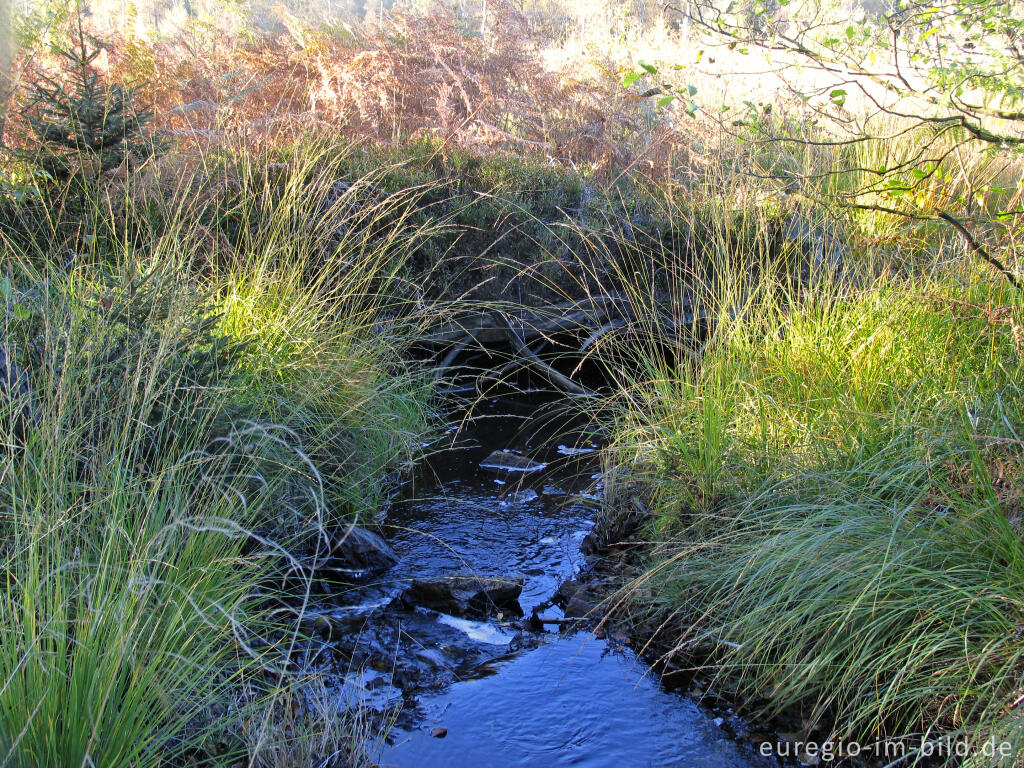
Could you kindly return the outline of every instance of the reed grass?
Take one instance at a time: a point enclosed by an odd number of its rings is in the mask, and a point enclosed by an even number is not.
[[[711,684],[762,716],[799,715],[804,735],[863,744],[901,742],[911,761],[923,757],[922,743],[957,738],[973,749],[964,765],[1019,765],[1022,642],[1017,627],[1020,620],[1021,488],[1019,295],[941,238],[925,242],[914,263],[846,250],[841,267],[813,268],[813,252],[770,250],[772,219],[763,215],[746,231],[743,220],[704,210],[704,260],[681,260],[679,251],[620,246],[610,285],[627,294],[634,318],[631,335],[607,335],[601,358],[618,386],[613,401],[601,405],[615,435],[613,461],[648,488],[652,510],[648,567],[630,586],[632,610],[660,628],[654,647],[711,677]],[[705,305],[710,327],[698,346],[685,332],[684,308]],[[1008,755],[984,751],[990,739],[1007,744]],[[697,220],[683,215],[684,232],[696,231]],[[855,231],[845,227],[846,243],[857,243]],[[697,362],[680,345],[699,348]]]
[[[211,154],[171,187],[142,174],[95,189],[86,226],[62,238],[6,237],[4,351],[23,373],[26,394],[9,388],[3,399],[0,498],[5,588],[0,595],[0,741],[6,766],[161,766],[199,759],[206,764],[309,765],[310,750],[327,749],[318,759],[360,759],[366,728],[355,714],[308,707],[299,720],[285,701],[315,699],[316,675],[295,656],[312,573],[334,531],[360,515],[371,518],[388,493],[387,477],[412,458],[430,423],[430,382],[404,364],[401,351],[418,323],[395,284],[423,227],[407,222],[414,191],[356,202],[372,181],[356,182],[340,197],[317,149],[307,144],[281,164],[255,154]],[[268,578],[287,569],[297,587],[283,613]],[[53,235],[66,235],[41,194],[33,213]],[[68,263],[59,245],[70,241],[85,248]],[[235,181],[219,188],[208,183],[218,175]]]

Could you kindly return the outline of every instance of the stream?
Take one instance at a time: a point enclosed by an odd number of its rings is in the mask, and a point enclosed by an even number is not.
[[[752,768],[777,764],[758,755],[753,741],[737,738],[744,724],[729,711],[712,713],[688,696],[666,690],[622,638],[599,636],[558,624],[532,625],[522,619],[534,613],[558,621],[573,604],[552,600],[561,585],[587,566],[579,547],[592,527],[601,489],[597,447],[534,403],[502,400],[476,407],[474,418],[456,418],[448,445],[425,461],[389,512],[383,530],[399,562],[377,578],[358,585],[324,609],[341,634],[331,639],[344,661],[344,702],[394,714],[387,740],[373,757],[379,765],[397,768],[505,768],[534,766]],[[432,580],[447,584],[476,576],[513,581],[518,599],[496,592],[490,604],[451,601]],[[410,583],[429,585],[410,597]]]

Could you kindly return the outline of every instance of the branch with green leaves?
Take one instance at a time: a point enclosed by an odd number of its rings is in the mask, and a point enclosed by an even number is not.
[[[724,106],[720,117],[710,109],[702,113],[737,140],[763,147],[800,145],[822,151],[833,149],[842,162],[778,174],[770,169],[764,176],[813,189],[839,186],[829,201],[853,210],[873,210],[915,219],[944,221],[963,237],[971,251],[999,270],[1016,289],[1021,281],[964,223],[973,219],[975,233],[986,233],[1019,218],[1022,187],[1011,192],[984,178],[973,178],[960,153],[986,158],[976,168],[990,168],[1001,161],[1006,168],[1024,158],[1024,4],[1018,0],[901,0],[887,12],[854,16],[826,0],[691,0],[684,11],[701,42],[743,54],[760,51],[770,58],[803,119],[780,115],[770,104],[759,107],[746,101],[746,114]],[[872,163],[861,160],[858,147],[888,147],[897,141],[900,152]],[[630,73],[623,84],[630,86],[645,74],[657,76],[657,69],[642,64],[644,72]],[[801,70],[818,73],[813,79],[801,75]]]

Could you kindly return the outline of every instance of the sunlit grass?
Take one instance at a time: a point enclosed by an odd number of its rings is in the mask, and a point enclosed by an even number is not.
[[[709,272],[710,283],[667,258],[657,266],[667,283],[659,290],[640,291],[630,306],[648,308],[635,336],[604,352],[618,383],[614,454],[648,488],[653,500],[653,535],[663,543],[652,550],[647,572],[632,585],[651,595],[633,604],[663,625],[661,643],[684,660],[710,664],[715,684],[762,714],[777,714],[794,705],[818,736],[870,742],[877,739],[963,738],[976,747],[991,737],[1011,743],[1010,766],[1021,750],[1019,701],[1024,645],[1017,629],[1024,597],[1017,571],[1024,559],[1020,533],[1020,352],[1013,319],[1021,312],[1020,299],[993,274],[937,251],[930,271],[847,262],[844,271],[796,280],[786,261],[757,260],[753,271],[733,245]],[[683,335],[654,311],[685,294],[704,297],[713,321],[696,365],[672,349]]]
[[[311,576],[300,562],[316,564],[332,531],[361,514],[372,517],[389,490],[388,475],[412,459],[429,424],[430,381],[404,364],[401,352],[420,321],[409,311],[402,289],[392,290],[421,231],[407,220],[415,190],[367,201],[335,200],[323,156],[307,145],[284,166],[253,154],[204,158],[194,179],[183,179],[161,199],[144,177],[98,191],[88,224],[96,235],[71,234],[86,250],[69,264],[40,237],[8,241],[5,348],[21,368],[30,394],[3,399],[0,502],[5,588],[0,596],[0,761],[9,766],[156,766],[195,756],[225,764],[246,756],[257,764],[293,765],[318,744],[338,758],[362,759],[365,728],[356,716],[328,724],[311,715],[281,719],[289,698],[310,696],[317,682],[291,657]],[[293,574],[292,612],[268,614],[267,578],[288,568]],[[220,173],[246,180],[211,197],[208,177]],[[41,202],[25,212],[38,214],[55,239],[66,235]],[[225,226],[225,236],[211,236],[211,226]]]

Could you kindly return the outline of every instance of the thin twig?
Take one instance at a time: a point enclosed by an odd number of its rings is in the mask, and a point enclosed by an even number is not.
[[[1018,277],[1012,272],[998,259],[989,253],[972,234],[963,222],[945,211],[938,211],[936,216],[952,225],[964,238],[972,250],[979,256],[1002,273],[1005,279],[1012,285],[1015,290],[1020,291],[1021,287]]]

